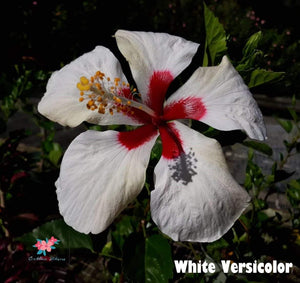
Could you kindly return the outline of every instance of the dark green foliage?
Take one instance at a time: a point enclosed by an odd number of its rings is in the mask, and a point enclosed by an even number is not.
[[[300,12],[300,8],[295,1],[268,2],[268,7],[264,7],[264,1],[211,0],[206,2],[189,0],[181,1],[154,1],[134,0],[117,2],[96,0],[86,1],[26,1],[17,0],[3,2],[2,9],[9,17],[2,17],[1,27],[14,27],[4,33],[8,38],[2,45],[5,55],[1,64],[0,125],[0,282],[247,282],[298,282],[300,245],[300,181],[295,170],[287,170],[286,165],[291,158],[299,156],[300,150],[299,99],[300,49],[299,32],[294,24]],[[201,44],[190,68],[182,73],[171,86],[171,91],[182,84],[198,65],[213,66],[219,64],[223,55],[227,55],[252,91],[256,93],[264,92],[271,101],[273,96],[292,97],[292,106],[283,113],[273,113],[289,138],[282,140],[286,150],[277,157],[274,149],[266,143],[246,139],[245,134],[240,131],[222,132],[197,122],[190,123],[193,129],[218,140],[222,146],[240,143],[249,149],[244,185],[252,198],[249,208],[228,232],[219,240],[212,243],[185,243],[175,242],[160,233],[151,219],[149,197],[154,187],[153,170],[161,155],[162,146],[159,138],[151,153],[145,186],[141,194],[117,218],[107,230],[98,235],[86,235],[75,231],[64,222],[59,214],[54,184],[58,177],[60,164],[66,146],[57,140],[58,125],[42,117],[37,112],[36,105],[45,89],[50,73],[98,45],[109,47],[120,59],[127,77],[132,81],[128,66],[120,54],[111,35],[119,28],[126,29],[166,32],[177,35]],[[223,258],[237,262],[269,261],[275,260],[295,263],[294,274],[285,275],[265,274],[224,274],[219,267],[215,274],[176,274],[173,259],[204,260],[218,264]],[[55,250],[54,256],[65,258],[64,262],[30,262],[28,258],[37,254],[33,246],[38,238],[45,239],[53,235],[61,241]],[[10,120],[16,113],[26,113],[37,128],[10,130]],[[87,129],[100,130],[130,130],[129,126],[97,126],[84,123]],[[271,205],[270,199],[275,195],[280,195],[287,203],[287,209],[280,210]],[[256,161],[257,155],[274,165],[267,170],[260,167]]]

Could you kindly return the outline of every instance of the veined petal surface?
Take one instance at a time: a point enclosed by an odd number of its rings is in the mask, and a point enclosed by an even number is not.
[[[162,110],[162,106],[166,91],[169,85],[175,77],[181,73],[190,63],[200,45],[182,38],[164,33],[140,32],[133,32],[122,30],[118,30],[115,35],[119,49],[129,63],[131,70],[139,91],[141,93],[143,102],[158,113]]]
[[[220,65],[212,67],[201,67],[197,69],[188,81],[171,96],[165,103],[164,114],[168,119],[180,119],[189,118],[199,120],[219,130],[235,130],[240,129],[245,131],[250,138],[262,140],[266,137],[266,130],[264,124],[263,117],[254,98],[238,73],[225,55]]]
[[[172,128],[177,130],[176,136],[180,139],[183,152],[178,157],[173,159],[162,156],[159,162],[155,168],[155,188],[151,193],[151,214],[154,221],[162,232],[166,234],[176,241],[212,242],[220,238],[223,234],[227,232],[248,205],[250,198],[246,191],[241,187],[237,183],[230,174],[223,155],[222,149],[216,140],[208,138],[201,134],[178,122],[172,122]],[[163,147],[165,141],[162,139]]]
[[[93,51],[84,54],[62,68],[61,70],[54,72],[48,82],[46,92],[43,97],[38,106],[38,111],[51,120],[59,123],[64,126],[74,127],[85,121],[95,124],[106,125],[117,124],[142,125],[144,122],[131,115],[129,116],[116,112],[111,116],[108,110],[105,114],[100,114],[97,110],[93,111],[87,109],[86,102],[79,102],[80,94],[77,84],[82,76],[89,78],[95,75],[97,71],[105,72],[106,77],[110,77],[111,79],[118,78],[122,81],[127,83],[127,79],[123,73],[119,62],[109,49],[98,45]]]
[[[63,159],[59,178],[56,182],[60,213],[62,214],[66,223],[78,231],[85,233],[99,233],[106,229],[114,219],[140,192],[143,187],[145,180],[145,173],[149,161],[151,149],[154,144],[158,134],[156,129],[150,125],[129,132],[121,133],[114,131],[96,132],[98,131],[87,131],[78,136],[71,144],[67,150]]]

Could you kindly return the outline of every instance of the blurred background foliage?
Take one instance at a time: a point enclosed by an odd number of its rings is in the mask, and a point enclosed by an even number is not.
[[[1,17],[2,52],[0,84],[0,162],[0,282],[220,282],[299,282],[300,275],[299,228],[300,180],[296,170],[286,170],[285,164],[300,153],[299,105],[300,87],[300,33],[297,20],[300,13],[300,0],[271,1],[247,0],[211,0],[204,3],[200,0],[148,1],[144,0],[108,1],[15,0],[2,3],[1,8],[6,17]],[[228,55],[256,97],[264,114],[274,116],[288,138],[282,139],[283,151],[278,154],[266,143],[245,140],[245,135],[240,132],[221,133],[200,123],[193,122],[192,127],[216,139],[224,146],[240,143],[249,149],[247,164],[244,174],[244,185],[252,197],[252,205],[228,233],[217,242],[206,244],[173,242],[160,233],[152,221],[149,210],[149,193],[153,188],[153,170],[160,156],[161,146],[158,140],[153,150],[147,174],[147,181],[142,193],[116,220],[106,231],[98,235],[81,235],[66,225],[59,215],[54,183],[58,176],[61,158],[69,140],[56,138],[61,127],[39,115],[35,107],[45,90],[47,81],[51,73],[97,45],[103,45],[111,49],[121,62],[127,77],[131,78],[128,66],[118,50],[112,36],[117,29],[139,30],[171,33],[202,44],[191,65],[170,87],[169,94],[189,77],[195,67],[217,65],[224,54]],[[219,264],[221,258],[239,262],[268,261],[275,260],[294,263],[293,274],[226,274],[219,272],[212,274],[176,274],[173,263],[174,259],[208,260]],[[43,239],[52,235],[61,240],[54,255],[67,259],[65,262],[32,262],[27,258],[35,255],[33,245],[38,237]],[[285,212],[272,208],[268,200],[271,195],[281,193],[289,204]],[[256,159],[257,153],[273,164],[267,171],[261,168]],[[30,119],[30,123],[15,118],[18,113],[25,113]],[[98,127],[94,130],[105,130],[109,127]],[[80,129],[92,128],[87,123]]]

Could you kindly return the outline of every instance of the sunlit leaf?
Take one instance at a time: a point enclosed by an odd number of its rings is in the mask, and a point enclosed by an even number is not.
[[[220,23],[218,19],[208,7],[204,4],[204,16],[206,36],[206,56],[210,57],[210,62],[212,65],[216,65],[218,60],[217,59],[221,57],[225,54],[227,49],[226,42],[226,35],[225,31],[223,27]],[[203,66],[207,66],[209,62],[208,58],[206,57],[207,58],[204,58]]]
[[[255,141],[244,141],[243,144],[248,147],[252,148],[265,154],[269,156],[270,156],[274,153],[273,152],[272,148],[268,145],[267,144]]]
[[[291,121],[289,120],[277,119],[277,121],[281,126],[287,133],[290,133],[293,127],[293,125]]]
[[[243,52],[244,57],[251,55],[257,48],[259,43],[262,38],[262,32],[260,31],[251,36],[246,43],[244,47],[242,52]]]
[[[248,85],[249,88],[256,87],[260,85],[274,81],[280,79],[284,74],[284,72],[278,72],[268,71],[264,69],[257,69],[253,71],[252,71]]]

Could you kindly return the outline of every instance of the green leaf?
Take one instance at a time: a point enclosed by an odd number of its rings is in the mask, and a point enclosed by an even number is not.
[[[257,48],[259,43],[262,38],[262,32],[260,31],[251,36],[246,43],[244,47],[242,52],[243,52],[244,57],[247,57],[253,54]]]
[[[51,238],[53,236],[60,241],[58,248],[61,249],[75,249],[84,248],[93,251],[93,245],[90,236],[80,233],[76,231],[65,223],[62,219],[54,220],[47,223],[35,229],[31,232],[24,235],[16,239],[21,242],[29,249],[33,249],[32,247],[36,242],[37,238],[43,240],[47,238]]]
[[[297,111],[296,113],[295,109],[288,108],[288,110],[294,121],[297,122],[299,118],[298,119]]]
[[[125,243],[123,253],[123,268],[125,276],[131,281],[136,282],[168,282],[173,276],[173,264],[170,245],[164,237],[158,234],[145,239],[142,234],[132,233]]]
[[[132,217],[128,216],[129,215],[124,215],[119,222],[115,224],[115,228],[113,230],[111,234],[112,240],[112,248],[115,254],[121,256],[121,252],[126,238],[133,232],[133,229],[131,221],[132,221]]]
[[[170,245],[167,240],[161,235],[157,234],[150,237],[146,239],[145,258],[145,264],[146,270],[145,282],[168,282],[173,276],[173,264]]]
[[[61,147],[58,143],[53,143],[53,147],[51,151],[49,152],[48,157],[51,162],[56,166],[57,166],[61,157],[63,153],[63,151]]]
[[[268,71],[264,69],[257,69],[251,72],[250,81],[249,80],[248,86],[249,88],[256,87],[263,84],[277,80],[279,80],[284,74],[284,72],[276,72]]]
[[[211,64],[214,65],[218,64],[217,59],[225,54],[227,50],[226,41],[226,35],[225,31],[223,27],[220,23],[217,17],[214,16],[213,12],[209,10],[209,9],[204,2],[204,18],[206,34],[206,45],[205,49],[206,53],[206,57],[208,52],[209,55]],[[203,66],[207,66],[209,61],[207,57],[205,58],[204,59]]]
[[[273,152],[272,148],[268,145],[267,144],[254,141],[245,141],[242,143],[246,146],[261,152],[269,156],[270,156],[274,153]]]
[[[288,183],[287,190],[287,195],[290,202],[293,207],[298,207],[300,203],[300,179],[298,180],[292,180]]]
[[[293,123],[289,120],[277,119],[277,121],[281,126],[287,133],[290,133],[293,127]]]
[[[290,172],[288,172],[284,170],[276,170],[275,173],[274,180],[275,182],[279,182],[287,179],[292,176],[295,172],[296,171]]]

